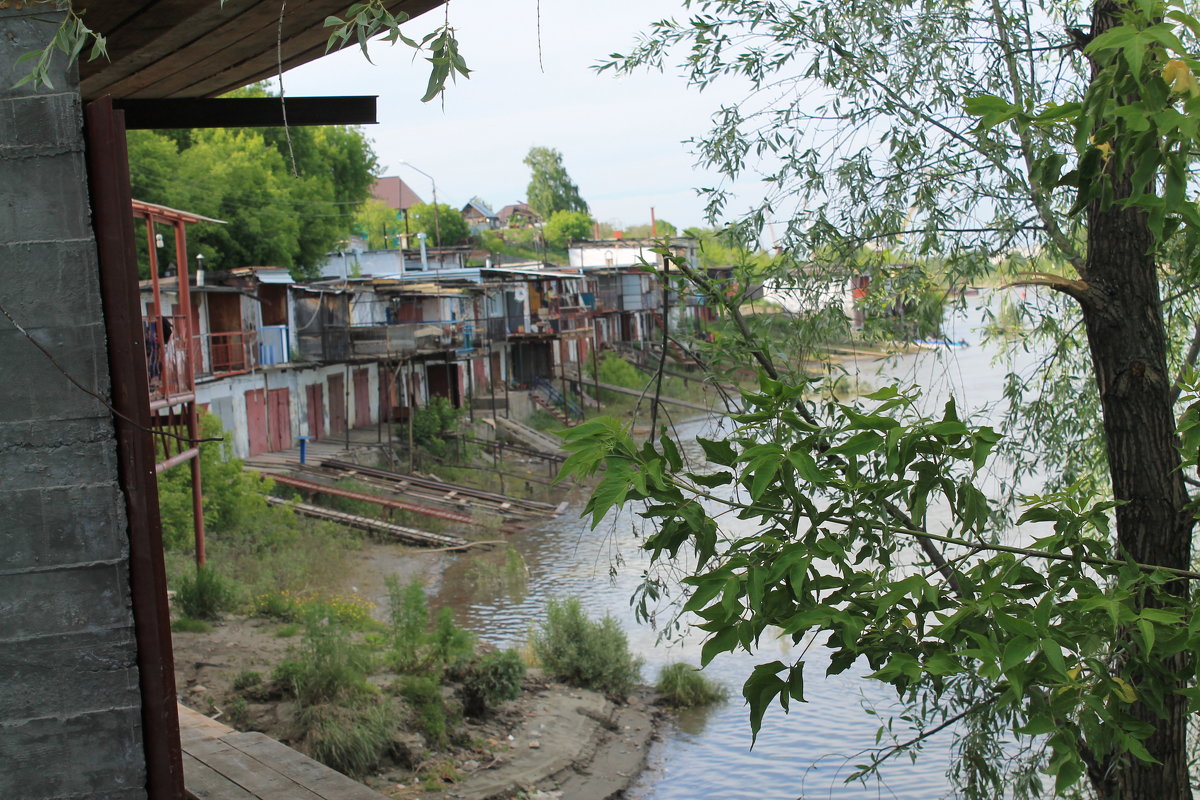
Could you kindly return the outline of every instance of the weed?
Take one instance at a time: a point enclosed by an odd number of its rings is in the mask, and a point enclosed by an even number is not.
[[[249,725],[250,719],[246,698],[238,696],[231,699],[226,705],[224,710],[230,726],[243,731]]]
[[[206,633],[211,631],[212,627],[209,623],[202,620],[186,617],[182,617],[172,621],[171,628],[172,632],[193,633]]]
[[[423,586],[419,581],[413,581],[402,587],[393,577],[387,580],[391,629],[391,650],[389,660],[395,670],[402,673],[420,668],[429,622],[429,613]]]
[[[252,615],[288,621],[301,621],[311,618],[324,618],[357,630],[367,629],[375,624],[371,614],[374,604],[356,595],[325,595],[318,592],[296,593],[285,590],[266,592],[255,596],[250,604]]]
[[[457,769],[452,760],[446,759],[435,762],[424,769],[420,776],[423,790],[430,792],[437,792],[442,791],[446,788],[446,784],[456,784],[464,777]]]
[[[375,698],[371,703],[360,707],[349,707],[330,705],[319,705],[306,708],[299,714],[299,721],[305,730],[304,744],[312,757],[333,768],[358,779],[373,771],[379,764],[390,748],[395,715],[388,698]]]
[[[490,709],[502,702],[514,699],[519,695],[526,668],[519,653],[513,649],[486,655],[470,665],[463,679],[462,693],[465,715],[481,717]]]
[[[289,638],[298,634],[300,630],[300,626],[294,623],[290,623],[282,626],[275,631],[275,636],[278,638]]]
[[[231,607],[234,599],[234,593],[230,584],[211,568],[206,566],[198,566],[193,574],[183,577],[176,591],[175,600],[183,616],[203,620],[217,620],[221,613]]]
[[[456,671],[466,664],[474,654],[475,638],[470,632],[458,627],[453,620],[453,611],[445,606],[438,613],[436,626],[430,637],[430,652],[435,664],[452,672]]]
[[[534,651],[547,673],[554,678],[570,684],[616,695],[627,694],[640,679],[641,659],[630,654],[626,636],[615,619],[607,615],[599,621],[590,620],[584,615],[578,598],[571,597],[561,601],[552,600],[547,603],[546,617],[540,629],[534,631],[531,640]]]
[[[443,749],[449,745],[448,727],[450,720],[440,686],[434,678],[423,676],[403,676],[396,686],[398,693],[409,703],[416,715],[417,720],[426,739],[427,745],[435,749]]]
[[[236,691],[241,692],[253,687],[260,685],[262,682],[262,676],[260,672],[249,670],[245,670],[238,673],[234,678],[232,682],[232,688]]]
[[[366,680],[371,664],[370,653],[363,647],[351,641],[348,631],[342,626],[333,621],[312,619],[307,623],[304,639],[288,659],[280,663],[272,673],[273,679],[305,706],[356,698],[373,691]]]
[[[728,693],[724,687],[708,679],[697,669],[685,663],[677,662],[665,666],[660,670],[659,677],[655,688],[666,704],[675,708],[685,708],[712,704],[727,699]]]

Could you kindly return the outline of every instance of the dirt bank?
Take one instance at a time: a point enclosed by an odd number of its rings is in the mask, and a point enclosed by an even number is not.
[[[620,795],[640,773],[662,717],[649,690],[640,690],[620,705],[599,694],[545,681],[533,670],[525,680],[520,698],[502,705],[484,720],[464,720],[460,744],[443,751],[421,753],[414,763],[386,765],[364,782],[379,792],[403,800],[524,798],[587,800],[603,800]],[[177,691],[183,704],[234,727],[260,731],[302,750],[294,725],[295,703],[277,698],[264,702],[241,702],[233,684],[237,676],[253,670],[266,678],[298,641],[295,627],[264,619],[230,616],[205,633],[175,633],[174,638]],[[388,545],[368,544],[357,555],[351,581],[344,589],[386,607],[386,577],[395,575],[403,582],[417,577],[435,585],[446,563],[444,554],[424,553]]]

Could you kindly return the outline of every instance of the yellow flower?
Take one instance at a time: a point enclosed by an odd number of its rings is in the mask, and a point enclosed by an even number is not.
[[[1182,94],[1188,94],[1195,96],[1200,93],[1200,87],[1194,74],[1186,63],[1179,59],[1170,59],[1162,70],[1162,78],[1170,86],[1173,93]]]

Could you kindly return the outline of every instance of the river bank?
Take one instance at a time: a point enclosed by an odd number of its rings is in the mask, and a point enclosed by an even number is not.
[[[388,758],[362,781],[386,796],[403,800],[525,798],[600,800],[620,795],[641,773],[664,716],[652,691],[643,686],[619,703],[599,693],[554,683],[532,668],[523,679],[519,695],[478,720],[452,710],[456,731],[447,747],[430,747],[415,728],[397,733]],[[177,693],[184,705],[239,729],[260,731],[302,751],[307,751],[307,733],[297,724],[298,704],[273,686],[269,676],[298,646],[297,626],[259,617],[227,616],[205,632],[174,634]],[[470,556],[426,552],[395,545],[367,542],[354,555],[344,592],[377,609],[386,608],[388,578],[404,582],[418,580],[436,592],[449,565],[460,567]],[[454,708],[453,689],[443,688],[449,707]],[[248,675],[263,676],[247,688]]]

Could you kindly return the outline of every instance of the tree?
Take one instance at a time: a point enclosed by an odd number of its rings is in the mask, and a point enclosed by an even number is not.
[[[571,211],[587,213],[589,209],[587,203],[581,198],[578,188],[571,180],[562,162],[562,155],[557,149],[541,147],[532,147],[523,162],[531,168],[531,178],[527,190],[527,203],[538,215],[547,220],[557,211]]]
[[[547,221],[544,227],[544,234],[547,244],[556,248],[565,248],[569,241],[587,239],[592,233],[593,221],[586,212],[561,210],[553,213]]]
[[[662,237],[674,236],[678,234],[678,230],[674,224],[662,219],[658,219],[653,226],[649,224],[636,225],[627,227],[624,232],[625,236],[632,239],[641,238],[649,238],[653,236]]]
[[[368,200],[359,208],[355,218],[355,227],[357,232],[367,238],[369,249],[388,249],[397,247],[397,239],[404,231],[403,219],[390,206],[374,198]]]
[[[912,738],[878,750],[861,775],[942,731],[957,730],[955,775],[966,797],[1039,795],[1039,771],[1052,774],[1057,794],[1085,786],[1096,798],[1190,798],[1188,726],[1195,723],[1200,619],[1190,604],[1194,510],[1186,485],[1195,478],[1200,413],[1191,368],[1200,347],[1195,289],[1200,213],[1189,192],[1200,110],[1195,68],[1200,24],[1177,5],[1148,0],[1095,0],[1086,24],[1067,3],[1030,12],[1027,3],[781,2],[774,0],[701,0],[687,21],[662,21],[629,56],[616,56],[608,68],[661,67],[669,53],[681,48],[688,80],[701,87],[733,75],[751,84],[750,101],[718,111],[712,131],[696,143],[703,163],[731,180],[751,171],[766,176],[767,197],[729,229],[746,245],[757,241],[769,221],[785,225],[775,269],[795,283],[844,274],[847,261],[880,251],[854,267],[880,272],[899,297],[926,283],[930,269],[951,286],[987,276],[993,257],[1021,248],[1049,266],[1012,279],[1058,293],[1049,310],[1025,309],[1055,346],[1036,380],[1010,376],[1012,407],[1000,430],[961,419],[952,400],[936,418],[918,412],[912,389],[890,386],[853,402],[813,401],[820,387],[798,374],[705,277],[680,260],[672,264],[727,313],[743,340],[730,357],[759,364],[759,389],[744,393],[733,434],[701,443],[708,465],[688,465],[667,433],[641,449],[612,421],[595,421],[570,431],[568,474],[607,468],[587,507],[595,525],[612,507],[636,501],[651,524],[645,546],[657,561],[694,551],[681,607],[702,619],[705,662],[736,647],[751,650],[770,625],[799,643],[827,642],[833,673],[862,662],[895,688],[918,723]],[[1051,522],[1054,532],[1015,546],[1002,538],[1009,507],[976,486],[998,447],[1026,473],[1036,465],[1060,470],[1043,492],[1016,509],[1016,523]],[[768,705],[803,700],[804,661],[757,666],[744,685],[755,732]],[[731,511],[756,523],[756,534],[731,540],[722,535],[721,516]],[[651,576],[638,600],[643,611],[669,588]],[[936,502],[950,509],[952,524],[931,530],[927,510]],[[709,191],[709,212],[717,218],[730,199],[726,185]],[[1023,740],[1020,755],[1005,754],[996,741],[1004,731]]]
[[[298,278],[313,277],[335,245],[350,236],[358,206],[369,196],[377,161],[369,143],[358,129],[339,126],[283,128],[134,131],[129,134],[131,185],[136,198],[184,209],[229,222],[226,226],[199,224],[191,237],[213,269],[252,265],[288,266]],[[268,96],[265,88],[256,85],[231,94],[242,97]]]
[[[422,232],[427,234],[429,246],[452,246],[466,243],[470,233],[469,227],[460,212],[448,205],[439,203],[436,207],[432,204],[418,203],[407,209],[409,234],[413,237]],[[411,239],[410,246],[414,246]]]

